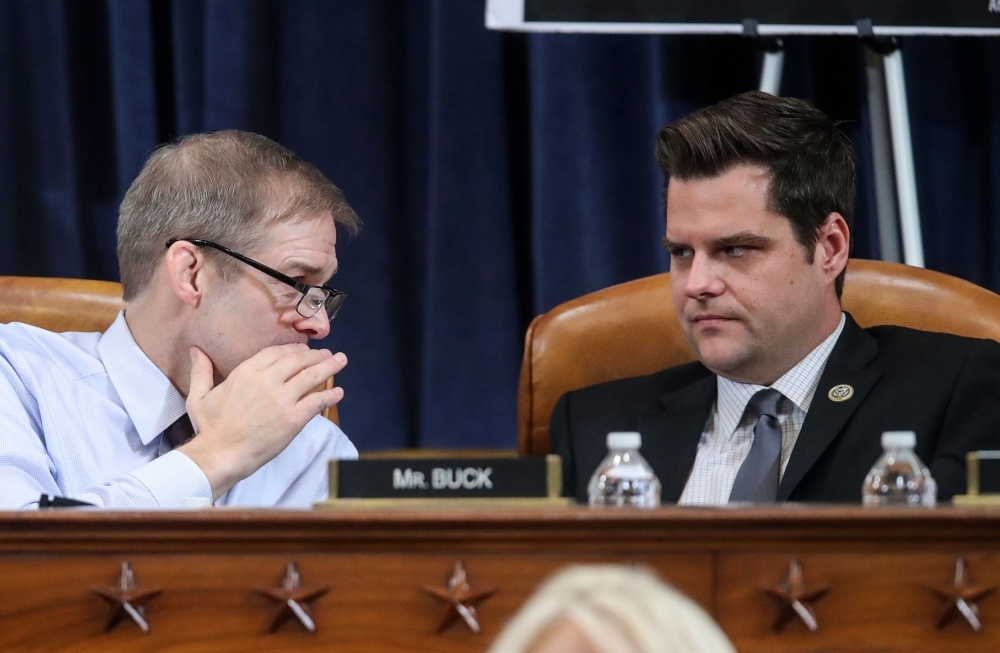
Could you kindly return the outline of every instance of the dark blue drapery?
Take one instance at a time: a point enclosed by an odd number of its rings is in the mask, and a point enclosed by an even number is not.
[[[14,0],[0,3],[0,273],[116,279],[114,232],[117,204],[145,157],[157,144],[186,133],[227,128],[249,129],[273,137],[320,167],[345,193],[366,224],[359,237],[341,242],[337,285],[351,294],[327,344],[348,353],[352,364],[338,380],[348,392],[342,411],[345,430],[362,449],[408,446],[513,446],[515,395],[524,328],[531,317],[567,299],[607,285],[663,270],[661,180],[652,158],[653,139],[660,124],[757,84],[757,54],[741,38],[498,34],[483,29],[483,3],[469,0],[380,1],[230,0]],[[927,265],[1000,291],[1000,101],[1000,39],[912,38],[904,49]],[[861,162],[855,254],[878,257],[862,56],[856,39],[844,38],[789,38],[783,93],[810,99],[841,121],[858,148]]]

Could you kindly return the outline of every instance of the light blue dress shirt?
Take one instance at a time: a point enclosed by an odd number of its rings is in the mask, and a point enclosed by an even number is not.
[[[212,497],[209,482],[196,463],[179,451],[173,451],[162,432],[186,411],[184,398],[135,343],[122,312],[106,333],[54,333],[20,323],[0,324],[0,509],[34,508],[43,493],[74,498],[108,508],[152,509],[180,507],[185,497]],[[330,458],[356,459],[356,449],[336,425],[319,416],[310,421],[282,453],[220,497],[215,505],[306,507],[327,496],[327,463]]]

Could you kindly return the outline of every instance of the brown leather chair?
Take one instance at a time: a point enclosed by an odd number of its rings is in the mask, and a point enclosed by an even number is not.
[[[114,282],[57,278],[19,277],[0,277],[0,323],[21,322],[55,332],[78,331],[82,332],[105,331],[115,319],[119,310],[124,307],[121,284]],[[323,416],[339,425],[338,406],[332,406],[323,412]],[[323,386],[327,388],[333,387],[333,377]]]
[[[89,332],[107,330],[123,306],[121,284],[113,282],[73,279],[21,277],[0,277],[0,323],[21,322],[56,332],[74,331]]]
[[[518,397],[518,445],[521,455],[540,455],[550,452],[549,419],[557,399],[567,391],[610,380],[642,375],[694,360],[695,356],[682,334],[670,296],[668,274],[661,274],[618,285],[569,301],[534,319],[527,331]],[[862,327],[891,324],[1000,341],[1000,296],[968,282],[937,272],[891,263],[854,259],[849,263],[842,304]]]

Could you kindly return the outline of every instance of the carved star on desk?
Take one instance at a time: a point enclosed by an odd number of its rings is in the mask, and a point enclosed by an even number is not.
[[[996,586],[978,586],[973,584],[969,576],[966,562],[964,558],[959,558],[956,563],[954,577],[952,585],[943,587],[928,586],[929,590],[948,604],[938,623],[937,628],[942,628],[961,615],[976,633],[983,629],[979,617],[979,601],[995,592]]]
[[[423,591],[446,603],[436,633],[441,633],[460,617],[473,633],[480,634],[481,630],[476,610],[476,606],[496,593],[497,589],[480,590],[472,591],[464,565],[461,561],[457,561],[446,587],[437,587],[423,586]]]
[[[110,631],[127,617],[137,624],[143,633],[150,633],[150,627],[145,615],[145,603],[160,594],[162,590],[158,588],[141,590],[135,580],[134,574],[128,562],[123,562],[121,568],[117,587],[109,588],[91,587],[90,591],[106,601],[112,608],[111,614],[105,628],[106,632]]]
[[[284,622],[294,617],[309,633],[316,633],[316,626],[311,614],[310,605],[328,592],[329,588],[304,589],[301,585],[301,578],[297,566],[293,563],[288,563],[284,576],[279,586],[274,588],[258,589],[257,591],[281,606],[270,626],[269,632],[276,632]]]
[[[811,604],[828,594],[831,588],[827,585],[814,588],[807,588],[801,565],[797,559],[793,559],[790,564],[787,579],[779,586],[762,589],[780,603],[779,613],[773,625],[774,631],[780,631],[785,624],[797,616],[811,632],[817,632],[819,625],[815,612]]]

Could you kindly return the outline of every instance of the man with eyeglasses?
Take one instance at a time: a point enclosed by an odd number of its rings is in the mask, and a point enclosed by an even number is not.
[[[342,194],[321,172],[278,144],[256,134],[230,131],[190,136],[155,151],[127,192],[119,213],[118,252],[126,308],[106,332],[56,334],[22,324],[0,325],[0,509],[32,508],[50,501],[89,504],[107,508],[166,508],[209,504],[305,507],[326,496],[328,459],[356,457],[357,451],[341,430],[319,414],[344,396],[340,388],[316,390],[347,365],[345,354],[308,348],[307,341],[325,337],[346,295],[326,285],[337,269],[336,225],[355,231],[360,223]]]

